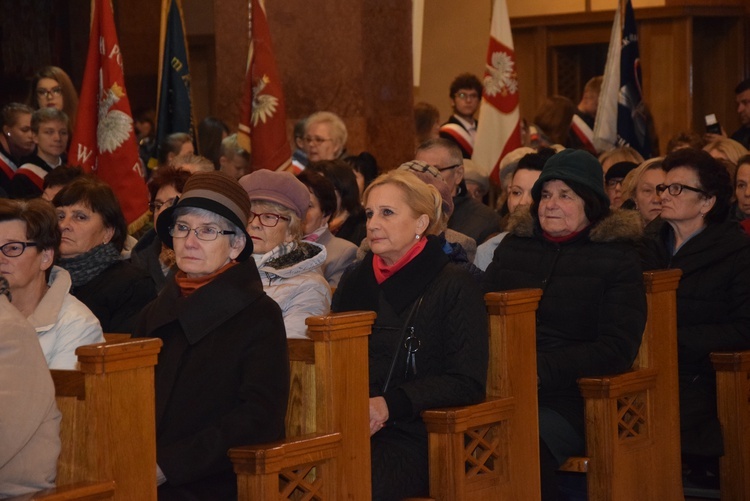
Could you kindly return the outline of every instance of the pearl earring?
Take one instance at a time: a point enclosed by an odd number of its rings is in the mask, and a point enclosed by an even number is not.
[[[416,234],[415,239],[418,240],[422,237],[418,234]]]

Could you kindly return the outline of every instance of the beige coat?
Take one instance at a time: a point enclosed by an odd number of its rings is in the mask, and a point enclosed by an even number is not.
[[[59,429],[61,416],[56,405],[52,379],[34,329],[17,309],[10,304],[5,296],[0,296],[0,498],[17,495],[53,487],[56,473],[56,464],[60,449]]]

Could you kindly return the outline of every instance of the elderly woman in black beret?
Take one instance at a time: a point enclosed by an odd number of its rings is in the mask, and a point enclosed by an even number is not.
[[[646,268],[679,268],[683,272],[677,292],[678,349],[682,454],[694,479],[718,479],[718,457],[723,454],[722,436],[717,416],[715,374],[709,358],[711,351],[750,350],[750,238],[743,233],[736,221],[728,221],[731,205],[732,188],[730,176],[722,164],[705,151],[690,149],[679,149],[668,155],[661,165],[667,176],[656,188],[661,197],[661,215],[646,230],[655,237],[646,241],[652,253],[647,257]]]
[[[602,168],[595,158],[583,150],[565,150],[549,158],[532,189],[532,204],[529,210],[517,210],[510,216],[509,233],[499,245],[485,274],[483,284],[486,292],[523,288],[538,288],[544,290],[537,312],[537,358],[542,490],[542,500],[557,499],[556,470],[568,456],[585,453],[583,402],[576,381],[581,377],[622,372],[631,366],[639,347],[646,318],[646,303],[639,256],[634,243],[642,234],[640,218],[634,211],[610,211],[610,201],[604,190]]]
[[[289,380],[287,348],[283,319],[278,305],[265,294],[252,255],[253,246],[245,228],[250,212],[250,203],[244,190],[234,179],[221,172],[196,173],[189,178],[178,201],[160,214],[155,227],[160,239],[175,252],[176,265],[179,271],[141,315],[134,335],[161,338],[164,343],[155,372],[158,481],[162,484],[159,490],[159,499],[220,500],[236,499],[236,480],[227,453],[231,447],[283,439]]]

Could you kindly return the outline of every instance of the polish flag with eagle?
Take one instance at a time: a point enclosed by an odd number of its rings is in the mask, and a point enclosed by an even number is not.
[[[129,100],[125,87],[122,57],[116,31],[112,7],[110,0],[92,0],[92,19],[88,52],[80,96],[76,126],[73,134],[68,157],[70,165],[80,165],[83,169],[110,185],[117,197],[131,231],[138,230],[148,219],[148,194],[143,175],[143,167],[139,158]]]
[[[291,150],[287,136],[285,106],[281,83],[277,69],[263,0],[251,0],[251,32],[245,89],[241,105],[238,132],[238,142],[241,147],[251,154],[252,170],[264,169],[275,170],[284,170],[291,165]]]
[[[484,87],[472,159],[485,175],[489,175],[492,182],[499,186],[499,163],[508,152],[522,146],[521,136],[518,85],[515,56],[506,0],[495,0],[491,24],[490,37],[483,83]]]

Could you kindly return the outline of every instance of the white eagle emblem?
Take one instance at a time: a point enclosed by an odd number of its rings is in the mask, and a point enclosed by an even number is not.
[[[124,93],[121,87],[115,82],[111,88],[104,91],[104,98],[99,104],[97,134],[97,141],[99,152],[102,153],[113,152],[121,146],[129,137],[133,129],[132,125],[133,121],[131,117],[122,111],[116,110],[111,110],[111,107],[120,100]]]
[[[269,94],[260,94],[270,81],[268,75],[264,75],[253,89],[252,112],[252,125],[257,126],[258,122],[266,123],[267,120],[271,118],[276,111],[278,104],[278,98]]]
[[[484,83],[485,93],[489,96],[494,96],[499,93],[504,96],[517,93],[518,87],[518,82],[516,78],[517,75],[514,69],[514,62],[509,54],[502,52],[493,52],[491,59],[492,66],[486,65],[487,73],[484,79]]]

